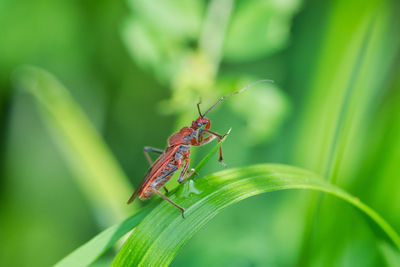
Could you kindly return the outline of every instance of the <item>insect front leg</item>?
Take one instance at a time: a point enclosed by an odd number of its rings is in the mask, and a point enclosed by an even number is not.
[[[197,143],[194,145],[201,146],[207,144],[215,139],[217,137],[214,135],[210,135],[205,138],[204,139],[205,129],[200,129],[199,132],[197,140]]]
[[[218,138],[218,141],[222,140],[225,136],[229,134],[229,132],[223,135],[217,133],[213,131],[206,129],[201,129],[203,133],[204,132],[208,133]]]
[[[196,174],[195,168],[194,170],[193,168],[188,172],[187,172],[185,176],[181,179],[181,178],[180,176],[181,181],[178,180],[178,182],[182,183],[184,182],[190,177],[194,174]]]
[[[200,146],[208,143],[214,139],[217,138],[219,143],[225,136],[229,134],[230,131],[229,130],[226,134],[222,135],[207,129],[200,129],[200,131],[198,139],[199,140],[198,145]],[[223,161],[222,149],[222,146],[220,146],[219,149],[219,160],[217,161],[221,162],[225,167],[227,165],[221,161]],[[209,133],[210,135],[204,139],[203,138],[204,133]]]
[[[150,165],[153,165],[153,162],[150,157],[148,153],[149,152],[157,153],[160,154],[164,153],[164,151],[156,148],[150,147],[146,147],[148,146],[144,147],[144,152],[145,156],[148,161]]]

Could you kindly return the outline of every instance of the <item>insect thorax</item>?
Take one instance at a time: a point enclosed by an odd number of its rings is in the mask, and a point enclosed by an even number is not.
[[[186,135],[182,140],[186,143],[190,143],[193,138],[197,138],[198,134],[198,131],[197,130],[193,130],[190,134]]]

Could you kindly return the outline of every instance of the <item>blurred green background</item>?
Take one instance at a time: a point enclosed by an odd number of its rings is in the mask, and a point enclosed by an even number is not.
[[[4,0],[0,4],[0,266],[50,266],[108,226],[125,218],[147,202],[137,202],[131,207],[126,206],[126,201],[147,170],[148,164],[142,152],[144,146],[164,148],[169,135],[196,118],[196,104],[201,97],[203,111],[220,97],[259,79],[273,79],[275,83],[258,85],[241,94],[225,101],[209,114],[213,130],[222,133],[233,127],[223,147],[228,168],[264,162],[284,163],[312,170],[356,196],[376,210],[400,232],[400,54],[400,3],[394,0],[343,1],[287,0],[232,0],[94,1]],[[289,191],[266,194],[242,202],[218,216],[192,238],[173,261],[172,266],[392,266],[399,262],[399,253],[381,239],[379,233],[358,211],[339,200],[313,193]],[[223,169],[216,157],[202,171],[202,175]],[[95,262],[95,266],[108,266],[116,252],[112,251]],[[192,164],[198,162],[211,146],[193,150]]]

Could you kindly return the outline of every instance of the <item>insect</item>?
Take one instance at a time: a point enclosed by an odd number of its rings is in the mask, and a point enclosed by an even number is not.
[[[159,191],[162,187],[168,195],[168,191],[165,185],[176,171],[182,167],[178,180],[179,184],[184,182],[195,172],[194,168],[188,171],[189,166],[190,150],[191,146],[201,146],[213,141],[216,137],[219,143],[229,132],[224,135],[222,135],[210,130],[210,121],[206,116],[214,107],[226,98],[242,92],[251,86],[261,82],[272,82],[269,80],[259,80],[248,85],[240,90],[228,95],[222,97],[213,105],[202,114],[200,110],[200,103],[196,104],[199,115],[197,119],[193,121],[190,127],[184,127],[178,132],[172,135],[168,140],[168,145],[165,151],[150,147],[144,147],[144,153],[148,161],[151,166],[145,176],[128,201],[128,204],[134,201],[137,196],[142,200],[147,199],[155,193],[182,211],[182,217],[184,218],[185,209],[171,200]],[[148,153],[151,152],[161,154],[157,160],[153,163]],[[223,158],[221,145],[219,148],[219,162],[222,162]]]

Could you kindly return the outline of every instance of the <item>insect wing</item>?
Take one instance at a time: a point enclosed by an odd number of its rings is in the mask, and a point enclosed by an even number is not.
[[[130,199],[128,200],[128,204],[134,201],[134,200],[137,196],[142,190],[144,188],[154,179],[157,177],[158,173],[160,173],[163,169],[168,163],[170,159],[177,151],[179,147],[180,146],[175,146],[173,147],[168,147],[164,153],[158,158],[150,168],[141,182],[135,190]]]
[[[152,167],[150,167],[150,168],[146,174],[145,176],[137,187],[132,195],[128,201],[127,204],[129,204],[134,201],[137,196],[143,187],[143,186],[147,181],[150,176],[149,175],[152,170]]]

